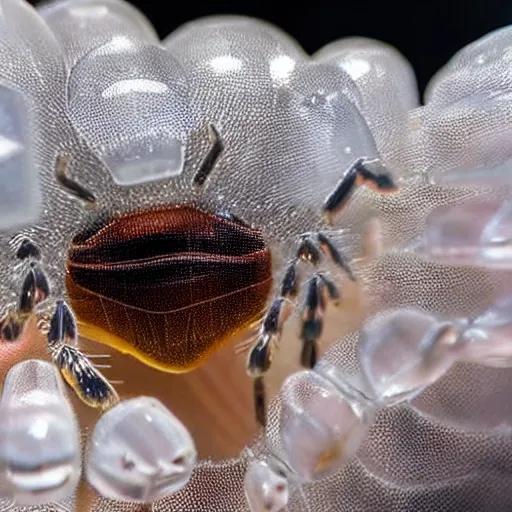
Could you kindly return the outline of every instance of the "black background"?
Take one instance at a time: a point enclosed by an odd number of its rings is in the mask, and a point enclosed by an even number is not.
[[[265,0],[253,1],[132,1],[153,23],[161,37],[165,36],[180,24],[205,15],[216,14],[243,14],[263,18],[283,28],[299,41],[310,54],[332,40],[351,35],[359,35],[382,40],[396,46],[412,63],[417,74],[420,89],[424,88],[430,77],[461,47],[492,30],[512,23],[512,0],[459,0],[406,2],[367,0],[311,0],[307,2],[290,2]]]

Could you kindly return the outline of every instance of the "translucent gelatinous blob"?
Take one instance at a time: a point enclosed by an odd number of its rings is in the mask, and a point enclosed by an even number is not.
[[[69,113],[78,131],[84,135],[92,147],[108,166],[116,183],[123,185],[131,185],[168,177],[179,175],[183,168],[186,137],[190,121],[188,90],[188,82],[180,66],[167,52],[156,46],[135,41],[123,36],[116,36],[109,42],[95,49],[77,63],[71,73],[69,83]]]
[[[375,157],[377,152],[373,138],[357,107],[360,96],[356,86],[347,74],[333,66],[310,62],[289,36],[262,22],[236,17],[215,17],[188,24],[169,36],[163,43],[184,67],[193,88],[192,112],[198,126],[214,123],[224,143],[224,151],[208,180],[208,187],[220,197],[237,196],[231,205],[231,211],[245,220],[265,215],[281,219],[280,226],[274,220],[268,224],[271,237],[279,227],[279,237],[287,230],[286,224],[297,219],[305,207],[310,211],[308,223],[314,221],[312,209],[320,215],[322,203],[357,157]],[[198,141],[190,149],[192,170],[198,169],[205,153],[205,146]],[[235,170],[239,171],[233,180]]]
[[[280,433],[283,449],[289,464],[298,474],[308,481],[320,478],[333,473],[343,466],[355,453],[366,434],[368,426],[371,422],[371,416],[360,409],[357,404],[352,404],[334,384],[312,371],[305,371],[290,375],[284,383],[281,392],[282,399],[280,421]]]
[[[391,166],[398,166],[402,145],[407,135],[408,124],[406,117],[407,111],[419,106],[419,101],[416,80],[411,65],[396,49],[380,41],[359,37],[349,37],[328,44],[312,56],[315,60],[336,66],[348,74],[356,85],[361,95],[361,110],[374,136],[379,150],[386,163]]]
[[[45,4],[38,8],[39,13],[54,33],[63,49],[68,67],[71,69],[77,61],[92,49],[109,41],[112,37],[119,36],[131,37],[152,43],[158,43],[158,37],[154,29],[147,19],[130,3],[118,0],[56,0]]]
[[[377,119],[383,115],[391,115],[397,112],[408,110],[419,106],[419,101],[416,81],[411,65],[395,48],[382,42],[362,37],[350,37],[327,44],[312,56],[318,61],[335,65],[348,73],[357,86],[362,95],[363,109],[367,119]]]
[[[373,391],[375,399],[381,403],[389,405],[408,399],[441,377],[454,363],[462,343],[458,343],[459,333],[453,325],[439,323],[435,317],[414,309],[400,309],[391,311],[371,320],[363,327],[359,344],[359,355],[362,369]]]
[[[512,182],[512,158],[502,163],[494,165],[482,165],[471,168],[456,169],[447,171],[442,169],[433,170],[430,176],[432,182],[442,186],[451,186],[453,187],[469,185],[473,186],[478,185],[493,187],[511,186]]]
[[[177,418],[156,399],[147,397],[139,397],[122,402],[103,415],[97,423],[92,434],[89,444],[86,463],[87,478],[90,484],[104,496],[115,500],[148,502],[160,499],[183,488],[188,483],[196,461],[196,450],[190,434]]]
[[[246,496],[251,512],[281,512],[286,506],[289,499],[289,493],[288,482],[286,476],[277,472],[275,468],[266,461],[254,461],[249,464],[245,477],[245,482],[244,486]]]
[[[0,211],[0,230],[19,228],[35,222],[39,213],[40,201],[40,185],[32,150],[31,130],[28,110],[28,106],[24,101],[22,95],[6,85],[0,84]]]
[[[470,169],[474,167],[494,165],[504,162],[512,157],[512,151],[509,143],[512,131],[511,115],[512,103],[512,74],[510,64],[512,60],[512,30],[510,26],[492,33],[469,45],[454,56],[445,67],[440,70],[429,83],[425,97],[426,101],[423,126],[424,140],[428,152],[431,167],[446,170],[451,168]]]
[[[468,328],[464,331],[463,335],[468,342],[461,356],[464,360],[487,366],[496,367],[512,367],[512,296],[509,291],[502,296],[486,311],[471,322]]]
[[[429,168],[435,170],[470,169],[479,166],[493,166],[508,160],[512,157],[509,142],[512,135],[512,91],[501,90],[477,92],[446,105],[427,104],[424,108],[423,113],[422,129],[423,137],[422,143],[426,149]]]
[[[12,367],[5,379],[0,405],[0,487],[2,491],[22,505],[39,505],[68,498],[73,494],[80,476],[81,462],[78,426],[72,410],[66,399],[64,390],[57,370],[51,363],[37,360],[27,360]]]
[[[444,67],[439,70],[429,82],[425,95],[426,103],[449,104],[460,99],[480,92],[492,90],[512,90],[512,73],[510,67],[512,59],[512,26],[507,26],[491,32],[466,46],[454,55]]]
[[[507,202],[503,203],[497,200],[474,201],[437,208],[429,215],[425,232],[421,241],[417,247],[419,253],[435,261],[452,264],[477,265],[493,268],[510,268],[512,261],[510,226],[512,214],[511,204]]]

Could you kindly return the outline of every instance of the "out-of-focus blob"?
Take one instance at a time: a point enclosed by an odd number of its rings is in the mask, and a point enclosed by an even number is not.
[[[36,221],[39,213],[40,199],[39,180],[32,150],[30,119],[27,106],[22,96],[11,87],[0,84],[0,231],[24,227]]]
[[[512,158],[512,149],[510,142],[512,135],[512,27],[507,27],[494,32],[471,44],[455,55],[444,68],[439,71],[429,83],[425,97],[426,104],[422,113],[422,135],[429,169],[441,171],[458,169],[462,170],[483,167],[493,167]]]
[[[54,33],[62,47],[68,68],[72,68],[80,58],[94,48],[108,42],[113,38],[122,36],[131,37],[151,43],[158,44],[158,37],[153,27],[142,13],[130,3],[118,0],[65,0],[48,2],[38,8],[39,13]]]
[[[382,405],[392,405],[412,397],[423,389],[436,381],[445,374],[455,361],[463,343],[459,343],[459,330],[449,323],[440,323],[435,317],[414,309],[399,309],[386,312],[371,320],[363,327],[359,344],[360,363],[365,376],[368,380],[375,401]]]
[[[461,265],[474,265],[491,268],[502,269],[512,269],[512,204],[508,201],[504,202],[497,199],[469,201],[461,204],[454,204],[443,207],[437,208],[428,216],[425,231],[421,238],[416,244],[414,250],[424,257],[442,263]]]
[[[183,168],[186,137],[190,121],[188,82],[179,64],[164,50],[155,45],[136,41],[123,36],[116,36],[107,43],[96,48],[80,60],[71,71],[68,88],[69,114],[76,128],[86,139],[92,148],[103,160],[111,171],[114,181],[121,185],[131,185],[179,175]]]
[[[293,221],[289,212],[297,208],[293,215],[301,215],[300,208],[308,208],[308,224],[312,222],[311,208],[319,212],[323,201],[358,157],[376,158],[377,152],[373,138],[358,109],[360,94],[348,74],[333,66],[311,62],[294,41],[281,31],[265,23],[240,17],[212,17],[187,24],[170,35],[164,42],[167,49],[183,66],[193,88],[191,107],[196,126],[201,127],[213,122],[224,144],[224,151],[208,179],[207,185],[220,197],[234,197],[231,212],[249,221],[265,215],[281,219],[279,236],[287,232],[287,223]],[[199,141],[190,149],[192,170],[199,168],[208,146]],[[269,225],[270,232],[274,227],[272,221]]]
[[[499,297],[493,305],[481,315],[472,321],[464,332],[463,335],[467,342],[462,355],[463,360],[491,367],[504,368],[512,367],[512,296],[510,288],[503,296]]]
[[[42,505],[46,503],[68,499],[73,495],[80,476],[81,468],[81,452],[78,426],[73,412],[65,396],[65,392],[59,375],[53,364],[45,361],[27,360],[12,367],[5,378],[0,405],[0,493],[5,497],[14,499],[20,505]]]
[[[290,375],[283,384],[281,391],[280,434],[283,452],[290,467],[307,481],[315,480],[332,474],[346,464],[355,453],[365,437],[372,420],[372,414],[343,394],[341,390],[329,380],[312,371],[304,371]]]
[[[420,106],[414,71],[409,63],[396,49],[380,41],[359,37],[352,37],[339,40],[327,45],[314,54],[313,58],[320,62],[334,65],[348,74],[355,83],[361,95],[361,110],[371,130],[385,164],[396,170],[401,168],[400,155],[408,130],[407,112]],[[406,172],[411,169],[402,169]]]
[[[430,181],[441,186],[450,187],[475,186],[473,185],[498,188],[501,187],[510,187],[512,184],[512,158],[501,163],[485,166],[479,166],[471,168],[457,169],[452,170],[434,169],[430,174]]]
[[[86,464],[87,479],[92,486],[105,497],[115,500],[149,502],[155,501],[180,490],[188,483],[196,461],[196,451],[194,443],[188,431],[175,416],[156,399],[147,397],[138,397],[120,403],[102,416],[95,426],[89,443]]]
[[[250,462],[245,476],[244,487],[246,496],[251,512],[281,512],[286,506],[289,499],[289,488],[288,481],[285,475],[280,473],[277,468],[272,467],[272,464],[264,460],[259,460]]]

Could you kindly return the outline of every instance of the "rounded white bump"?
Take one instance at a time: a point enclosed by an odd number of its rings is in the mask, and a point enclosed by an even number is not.
[[[251,512],[281,512],[286,506],[289,499],[289,487],[287,477],[266,461],[252,461],[249,465],[245,476],[244,487],[246,496]]]
[[[0,493],[15,500],[19,505],[41,505],[46,503],[68,499],[74,492],[80,476],[81,468],[81,452],[78,425],[72,410],[67,400],[59,374],[53,364],[45,361],[28,360],[13,366],[6,376],[0,404]]]
[[[290,375],[284,383],[281,392],[282,400],[280,422],[280,435],[287,461],[292,469],[308,481],[320,478],[333,473],[342,467],[355,453],[366,435],[372,416],[363,412],[358,404],[353,404],[334,384],[312,371],[305,371]]]
[[[183,488],[188,482],[196,462],[197,455],[194,443],[188,431],[176,417],[156,399],[148,397],[138,397],[120,403],[103,415],[95,426],[89,443],[86,464],[87,480],[99,493],[108,498],[121,501],[151,502],[162,498]]]

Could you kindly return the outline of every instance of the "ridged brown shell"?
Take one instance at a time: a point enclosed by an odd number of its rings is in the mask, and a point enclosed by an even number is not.
[[[85,237],[78,237],[69,249],[67,265],[67,287],[72,307],[86,336],[131,354],[150,365],[168,371],[176,372],[187,371],[199,365],[209,354],[260,318],[271,288],[271,257],[261,232],[237,220],[187,206],[177,206],[164,209],[131,213],[118,217],[96,232]]]

